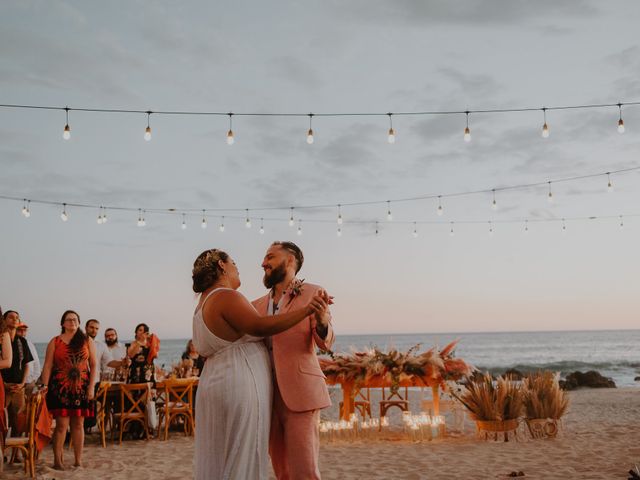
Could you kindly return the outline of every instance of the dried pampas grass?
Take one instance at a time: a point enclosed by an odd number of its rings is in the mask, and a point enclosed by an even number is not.
[[[491,375],[487,373],[470,381],[460,396],[454,394],[469,411],[474,420],[483,421],[502,421],[520,418],[523,408],[521,389],[518,383],[507,378],[500,377],[494,382]]]
[[[529,419],[560,419],[567,411],[569,404],[569,400],[566,392],[561,389],[559,385],[559,374],[549,371],[543,371],[527,375],[523,381],[523,399],[526,417]]]

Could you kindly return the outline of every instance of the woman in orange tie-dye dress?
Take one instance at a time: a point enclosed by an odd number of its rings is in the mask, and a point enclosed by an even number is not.
[[[64,470],[63,453],[63,446],[67,429],[70,424],[75,458],[75,466],[80,466],[84,441],[84,417],[93,416],[93,403],[97,373],[95,345],[79,328],[80,320],[76,312],[69,310],[63,314],[61,321],[62,333],[51,340],[48,344],[42,374],[42,381],[47,387],[46,401],[48,410],[56,420],[56,426],[53,438],[54,462],[54,469]]]

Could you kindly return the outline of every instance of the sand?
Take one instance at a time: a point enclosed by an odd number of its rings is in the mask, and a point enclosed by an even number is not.
[[[422,443],[413,443],[405,439],[398,429],[388,434],[388,440],[324,441],[321,448],[321,471],[324,479],[493,479],[508,478],[510,471],[524,471],[526,479],[622,479],[635,462],[640,464],[640,388],[581,390],[570,393],[571,407],[563,422],[563,428],[556,439],[530,440],[523,427],[518,433],[519,441],[485,441],[477,436],[471,422],[467,423],[465,432]],[[48,446],[37,461],[37,478],[46,479],[187,479],[192,477],[193,438],[174,431],[169,441],[125,441],[122,446],[109,443],[106,449],[101,448],[96,434],[88,436],[85,451],[85,467],[61,473],[51,469],[52,450]],[[25,478],[24,472],[16,465],[5,465],[4,478]],[[412,392],[412,410],[419,411],[420,392]],[[323,412],[324,419],[337,418],[335,405]],[[67,462],[71,463],[72,454],[68,451]],[[399,421],[395,413],[392,423]],[[337,400],[337,391],[332,397]]]

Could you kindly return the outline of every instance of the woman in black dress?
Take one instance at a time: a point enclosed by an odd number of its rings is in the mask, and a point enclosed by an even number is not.
[[[154,360],[158,354],[160,342],[156,335],[150,334],[148,325],[142,323],[136,326],[135,333],[135,339],[128,348],[127,352],[131,361],[127,383],[142,383],[151,382],[155,384],[155,371]]]

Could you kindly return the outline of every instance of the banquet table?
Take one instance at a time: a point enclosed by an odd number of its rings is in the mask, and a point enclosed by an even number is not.
[[[327,377],[327,385],[340,385],[342,390],[342,400],[343,404],[342,413],[342,419],[349,420],[350,416],[355,410],[354,403],[354,399],[357,389],[368,388],[389,388],[393,385],[390,378],[382,376],[377,376],[365,381],[345,380],[337,381]],[[411,376],[410,378],[402,380],[398,383],[398,387],[431,387],[433,396],[433,414],[437,416],[440,410],[439,401],[439,384],[419,376]]]

